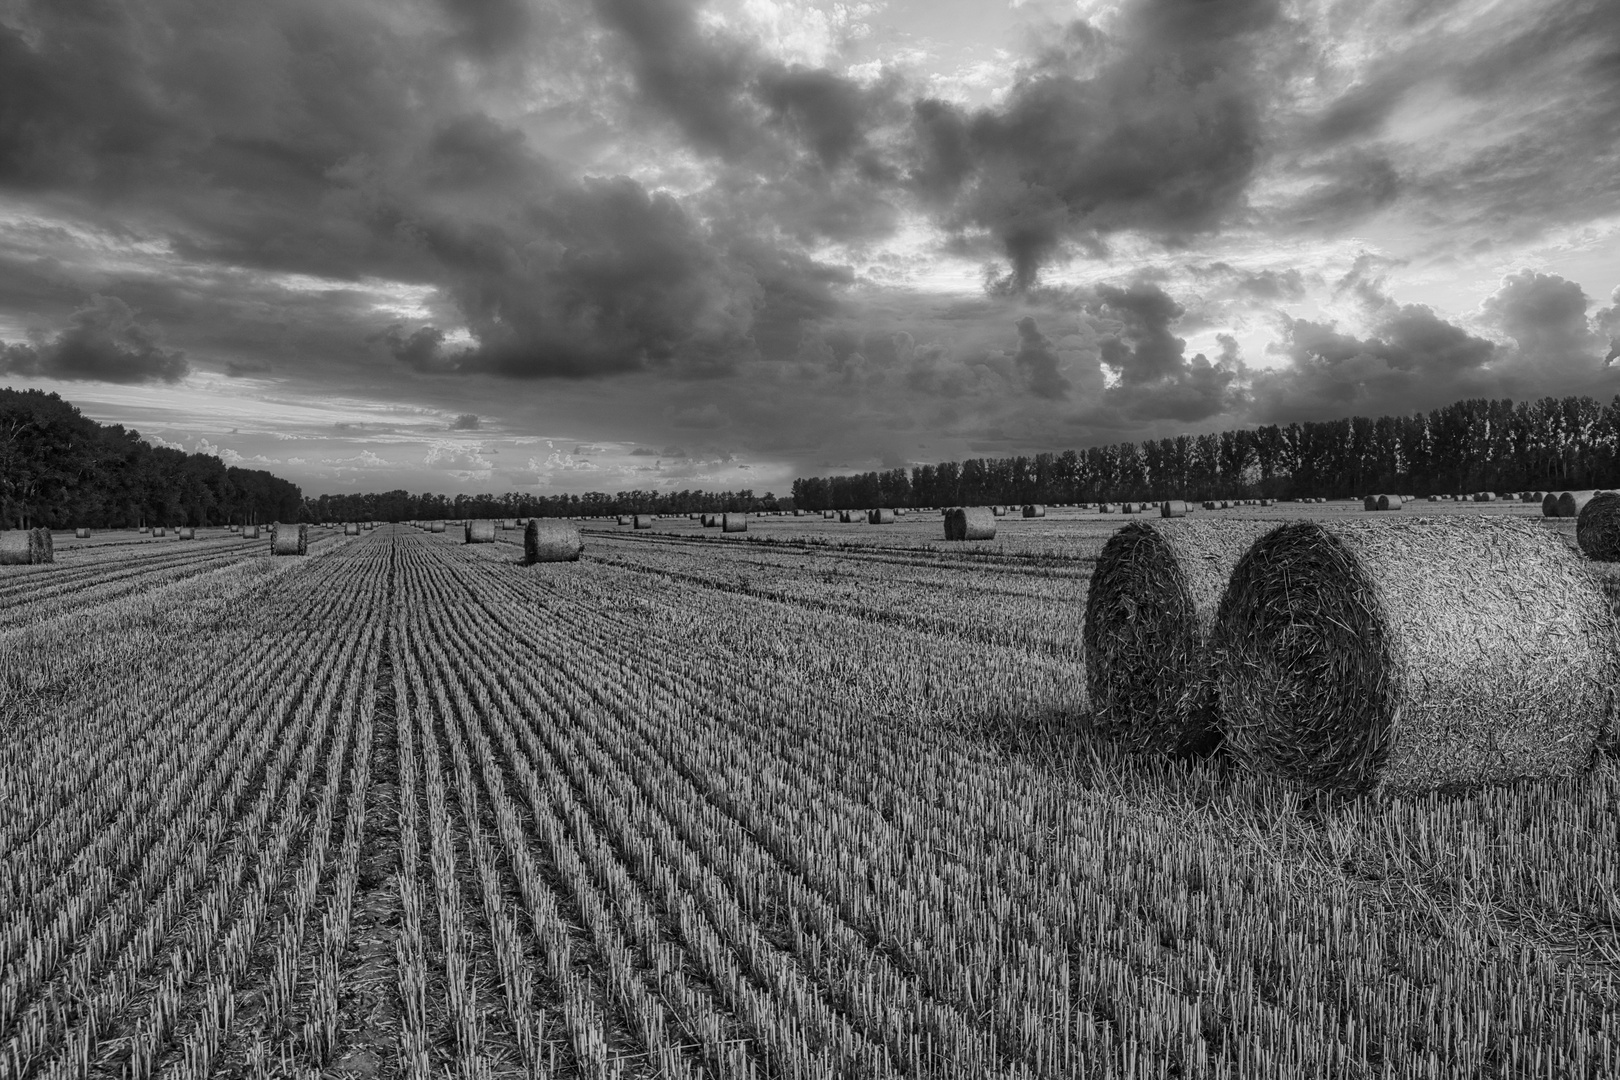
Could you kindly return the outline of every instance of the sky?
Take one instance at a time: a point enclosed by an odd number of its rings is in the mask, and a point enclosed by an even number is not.
[[[787,492],[793,477],[1043,451],[1265,424],[1427,410],[1461,398],[1620,394],[1620,5],[1607,0],[394,0],[0,0],[0,385],[55,390],[95,419],[135,427],[150,441],[273,471],[313,494],[350,491],[477,492],[711,488]]]

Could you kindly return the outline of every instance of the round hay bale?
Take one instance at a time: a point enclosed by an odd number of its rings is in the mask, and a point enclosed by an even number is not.
[[[90,529],[81,527],[75,529],[75,539],[89,539],[91,535]]]
[[[1096,729],[1132,750],[1182,754],[1208,752],[1220,741],[1216,712],[1219,701],[1208,679],[1208,643],[1221,591],[1231,570],[1248,546],[1271,527],[1268,523],[1233,519],[1185,519],[1172,522],[1143,520],[1123,525],[1104,545],[1090,583],[1082,633],[1087,684]]]
[[[1591,560],[1605,562],[1620,562],[1620,494],[1604,491],[1596,494],[1582,506],[1577,516],[1576,538],[1581,551]]]
[[[1559,517],[1558,494],[1553,492],[1548,492],[1543,495],[1541,504],[1543,517]]]
[[[1557,496],[1557,516],[1567,518],[1577,518],[1582,508],[1589,503],[1596,492],[1590,490],[1564,491]]]
[[[527,566],[543,562],[578,561],[583,549],[583,541],[578,528],[569,522],[556,519],[546,519],[530,518],[524,529],[524,561]]]
[[[958,508],[946,509],[944,519],[945,540],[950,541],[967,541],[990,540],[995,539],[997,527],[994,515],[985,507]]]
[[[184,541],[195,539],[195,529],[192,527],[181,527],[177,532],[177,539]]]
[[[361,533],[361,529],[358,523],[351,522],[344,525],[344,536],[359,536]]]
[[[243,527],[240,534],[245,539],[257,540],[260,539],[260,528],[257,524]]]
[[[651,529],[653,526],[653,518],[648,515],[634,515],[632,521],[633,529]]]
[[[895,517],[899,518],[907,516],[908,511],[904,508],[895,508],[894,513]]]
[[[875,508],[867,511],[867,523],[874,525],[895,523],[896,518],[895,511],[887,508]]]
[[[1118,512],[1117,504],[1109,503],[1104,503],[1099,506],[1099,513],[1114,513]]]
[[[1022,516],[1025,518],[1042,518],[1046,516],[1046,510],[1044,506],[1039,504],[1025,504],[1022,508]]]
[[[1159,505],[1160,513],[1162,518],[1182,518],[1186,516],[1188,511],[1187,503],[1180,500],[1166,500]]]
[[[1126,502],[1122,504],[1120,509],[1123,514],[1128,514],[1133,515],[1137,513],[1136,504],[1131,502]]]
[[[746,532],[748,527],[747,515],[743,513],[724,513],[722,517],[722,529],[723,533]]]
[[[1368,495],[1363,498],[1364,511],[1375,511],[1379,509],[1377,496]]]
[[[446,523],[442,520],[435,520],[428,523],[428,532],[441,534],[445,532],[446,528]]]
[[[1005,507],[1001,506],[992,506],[992,512],[993,516],[1004,516],[1007,512]]]
[[[166,527],[155,527],[152,531],[151,535],[155,537],[164,537],[167,533]]]
[[[496,530],[494,521],[486,519],[469,520],[464,527],[464,544],[494,543]]]
[[[1412,791],[1580,773],[1592,763],[1594,747],[1613,738],[1616,682],[1620,680],[1620,632],[1612,609],[1579,557],[1556,535],[1515,518],[1466,516],[1377,522],[1301,522],[1282,525],[1258,540],[1237,564],[1220,604],[1212,641],[1225,745],[1247,767],[1313,788],[1337,791]]]
[[[703,527],[710,528],[710,527],[717,528],[721,526],[721,514],[703,514],[701,523]]]
[[[271,537],[272,553],[277,556],[302,556],[307,554],[308,542],[308,526],[304,524],[276,523],[271,526]]]
[[[621,525],[631,525],[633,520],[630,515],[618,515],[616,519],[616,524]]]
[[[791,512],[793,517],[802,517],[806,516],[806,511],[799,509],[795,509]]]
[[[824,520],[837,520],[837,512],[832,510],[823,510],[822,515]]]
[[[1403,504],[1403,498],[1399,495],[1379,495],[1377,499],[1377,509],[1381,511],[1394,510],[1398,510],[1402,508]]]
[[[43,528],[0,531],[0,565],[30,565],[54,563],[54,542],[50,530]]]

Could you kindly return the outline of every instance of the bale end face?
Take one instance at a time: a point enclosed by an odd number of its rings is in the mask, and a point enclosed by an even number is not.
[[[272,526],[271,533],[272,553],[278,556],[302,556],[307,554],[308,544],[308,526],[304,524],[277,523]]]
[[[1044,505],[1034,504],[1025,504],[1022,509],[1022,516],[1026,518],[1040,518],[1046,516],[1046,511]]]
[[[985,507],[949,508],[944,513],[944,528],[946,541],[970,541],[991,540],[995,538],[997,528],[994,515]]]
[[[894,523],[896,519],[895,510],[886,508],[870,509],[867,514],[867,523],[874,525]]]
[[[722,533],[735,533],[746,532],[748,526],[746,514],[738,513],[727,513],[722,516]]]
[[[1187,515],[1188,509],[1186,502],[1179,500],[1166,500],[1160,504],[1160,513],[1162,518],[1182,518]]]
[[[648,515],[634,515],[632,521],[633,529],[651,529],[653,526],[653,518]]]
[[[1556,536],[1511,518],[1470,516],[1370,523],[1305,521],[1281,526],[1260,539],[1233,569],[1212,636],[1226,745],[1240,763],[1307,788],[1341,792],[1408,792],[1569,775],[1588,769],[1603,731],[1612,729],[1613,688],[1620,680],[1620,632],[1613,612],[1572,551]]]
[[[1577,517],[1576,538],[1581,551],[1590,559],[1600,562],[1620,562],[1620,494],[1604,492],[1591,497],[1580,510]]]
[[[464,544],[494,543],[496,539],[496,532],[494,520],[469,520],[464,527]]]
[[[525,527],[524,534],[525,563],[529,565],[545,562],[578,561],[583,550],[583,541],[578,528],[569,522],[553,519],[545,520],[531,518]]]

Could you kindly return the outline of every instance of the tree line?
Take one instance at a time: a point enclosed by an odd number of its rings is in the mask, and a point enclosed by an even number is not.
[[[0,388],[0,528],[132,527],[140,524],[201,526],[297,519],[304,503],[298,486],[265,471],[228,466],[215,456],[149,445],[136,431],[95,422],[54,393]]]
[[[312,521],[398,521],[440,519],[616,516],[622,514],[674,514],[790,510],[793,504],[770,493],[756,497],[750,489],[734,492],[708,492],[689,489],[677,492],[627,491],[611,495],[599,492],[545,495],[516,492],[472,495],[412,494],[401,489],[388,492],[324,495],[305,500],[305,517]]]
[[[1604,406],[1590,396],[1522,402],[1482,399],[1459,401],[1427,413],[1274,425],[1005,458],[982,458],[843,476],[799,478],[792,487],[794,505],[809,510],[862,508],[1184,499],[1351,497],[1370,493],[1432,494],[1604,487],[1620,484],[1620,395]]]

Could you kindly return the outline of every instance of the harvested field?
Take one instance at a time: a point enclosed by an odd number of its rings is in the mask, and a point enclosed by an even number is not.
[[[1213,757],[1183,761],[1139,758],[1091,734],[1082,635],[1094,567],[1123,519],[1049,505],[1046,519],[1000,518],[995,540],[947,542],[933,513],[868,530],[811,515],[753,518],[739,535],[668,516],[646,531],[585,522],[579,559],[525,569],[516,529],[487,544],[386,523],[357,537],[311,528],[306,559],[274,559],[267,544],[95,540],[59,551],[56,566],[0,566],[0,1073],[12,1076],[450,1076],[978,1078],[1616,1075],[1620,953],[1614,945],[1620,772],[1607,756],[1581,775],[1438,795],[1307,796]],[[1131,527],[1250,526],[1362,516],[1355,505],[1247,508]]]

